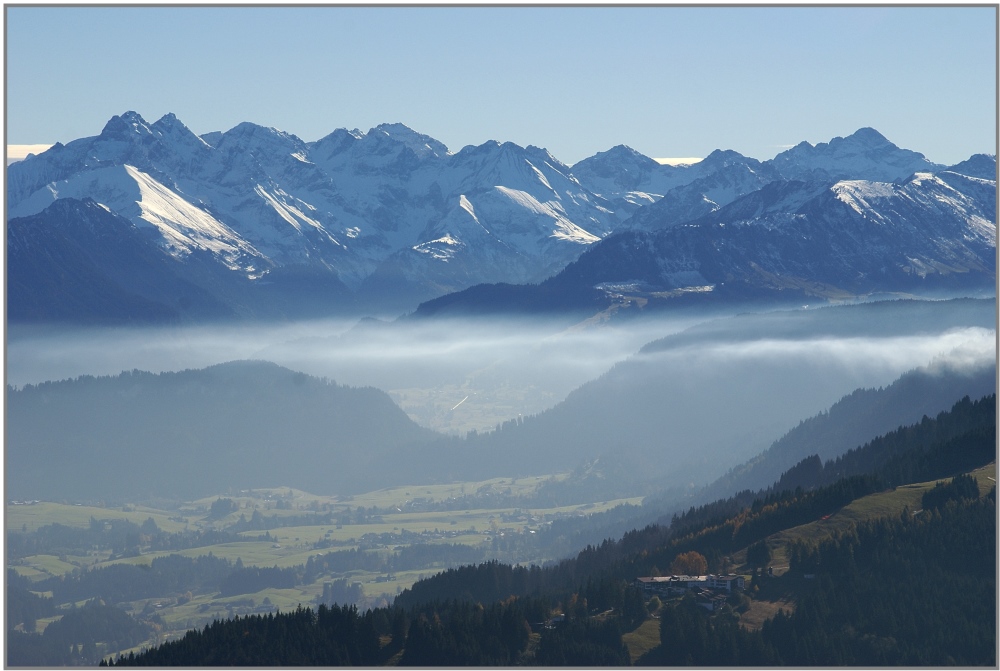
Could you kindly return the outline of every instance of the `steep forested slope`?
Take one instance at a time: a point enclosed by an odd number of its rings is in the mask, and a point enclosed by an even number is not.
[[[731,492],[764,487],[773,482],[785,470],[807,456],[815,455],[824,460],[831,460],[879,435],[903,425],[919,421],[923,416],[933,416],[945,408],[953,399],[967,394],[975,398],[996,391],[996,367],[989,366],[979,369],[928,367],[909,371],[885,388],[858,389],[837,402],[827,411],[805,420],[778,440],[761,455],[734,469],[704,489],[697,497],[699,501],[708,501]]]

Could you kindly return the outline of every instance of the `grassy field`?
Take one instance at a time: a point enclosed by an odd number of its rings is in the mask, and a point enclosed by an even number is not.
[[[638,659],[647,652],[660,645],[660,620],[656,618],[652,617],[646,620],[636,629],[623,635],[622,639],[628,650],[631,662],[635,664]]]
[[[257,540],[264,530],[242,532],[245,541],[228,542],[181,550],[145,552],[137,556],[110,559],[111,549],[82,551],[78,556],[43,554],[20,558],[11,563],[18,573],[34,581],[68,574],[80,568],[98,568],[116,563],[149,565],[155,558],[172,554],[193,557],[209,555],[252,566],[288,568],[303,565],[314,556],[366,546],[387,554],[412,542],[490,547],[494,536],[537,533],[549,520],[604,511],[623,503],[639,504],[640,497],[544,509],[510,506],[511,497],[531,497],[543,483],[567,477],[559,474],[549,476],[389,488],[351,497],[319,496],[286,487],[250,490],[207,497],[177,505],[173,510],[158,510],[134,505],[112,508],[44,502],[7,506],[8,528],[13,532],[30,531],[55,523],[86,530],[93,520],[126,520],[139,525],[151,517],[160,529],[170,532],[204,529],[220,530],[258,511],[267,518],[304,518],[316,514],[322,524],[299,524],[267,530],[271,540]],[[237,615],[315,605],[326,581],[342,577],[361,585],[363,595],[370,605],[389,605],[396,594],[442,569],[441,564],[387,574],[357,570],[334,576],[324,575],[312,584],[223,598],[217,593],[160,596],[126,604],[132,613],[156,613],[163,625],[149,645],[182,636],[186,630]],[[412,503],[431,505],[468,496],[477,506],[466,510],[414,511]],[[337,524],[337,515],[349,509],[355,514],[362,506],[370,520],[360,524]],[[219,518],[210,517],[211,506],[220,498],[232,499],[235,510]],[[501,508],[480,507],[493,498],[508,504]]]
[[[310,557],[362,546],[388,554],[409,543],[459,544],[489,548],[494,536],[537,533],[551,519],[605,511],[623,503],[639,504],[642,499],[636,498],[543,509],[510,507],[439,511],[413,511],[411,501],[428,505],[468,496],[496,494],[509,503],[510,497],[531,496],[545,482],[565,475],[526,478],[497,478],[485,481],[385,489],[351,497],[319,496],[285,487],[240,492],[182,503],[173,510],[158,510],[130,505],[120,509],[44,502],[7,506],[7,523],[12,532],[31,531],[54,523],[86,530],[93,520],[126,519],[139,525],[151,517],[160,529],[174,533],[186,530],[222,529],[259,511],[267,518],[304,517],[316,512],[325,522],[268,529],[271,541],[256,540],[264,531],[242,532],[246,540],[110,559],[110,550],[86,550],[77,555],[42,554],[16,559],[10,563],[19,574],[35,582],[83,568],[98,568],[116,563],[149,565],[155,558],[172,554],[195,557],[211,554],[235,563],[238,558],[246,566],[289,568],[306,564]],[[398,593],[442,569],[439,565],[389,574],[356,570],[343,575],[320,577],[315,583],[288,589],[266,589],[256,593],[223,598],[217,593],[161,596],[125,604],[132,613],[157,613],[162,624],[154,637],[142,645],[155,645],[184,635],[184,631],[237,615],[314,606],[323,589],[323,583],[341,577],[360,584],[367,604],[388,606]],[[326,515],[361,508],[378,510],[378,515],[361,524],[340,524],[326,521]],[[237,510],[217,519],[209,518],[212,505],[220,498],[232,499]],[[37,623],[41,629],[57,616]]]
[[[783,595],[776,598],[768,599],[753,599],[748,610],[740,615],[740,625],[751,631],[759,630],[765,621],[774,617],[781,609],[790,614],[795,610],[795,599],[789,595]]]
[[[31,532],[51,523],[87,530],[93,520],[127,520],[139,526],[151,517],[160,529],[172,533],[202,529],[221,530],[258,511],[267,519],[297,518],[293,525],[266,530],[272,540],[256,540],[265,530],[243,531],[245,540],[172,551],[145,551],[137,556],[111,559],[111,549],[86,549],[72,555],[43,554],[19,558],[10,563],[18,573],[35,582],[83,568],[98,568],[116,563],[148,565],[157,557],[175,554],[190,557],[209,555],[252,566],[288,568],[303,565],[313,556],[364,547],[387,553],[413,542],[491,547],[493,536],[531,534],[553,519],[605,511],[622,503],[639,504],[640,497],[544,509],[511,506],[511,498],[532,496],[544,483],[567,477],[563,474],[526,478],[497,478],[483,481],[389,488],[350,497],[319,496],[284,486],[222,494],[183,503],[168,511],[133,505],[115,508],[43,502],[7,506],[7,526],[12,532]],[[188,630],[234,616],[314,605],[323,592],[323,583],[341,577],[360,584],[367,604],[388,606],[398,593],[441,570],[441,564],[387,574],[357,570],[341,575],[323,575],[314,583],[289,589],[266,589],[256,593],[222,598],[218,592],[186,595],[167,594],[126,604],[132,613],[156,613],[163,625],[145,645],[154,645],[182,636]],[[428,506],[468,496],[470,509],[439,511],[414,510],[414,504]],[[236,509],[219,518],[211,518],[211,506],[220,498],[232,499]],[[359,524],[338,524],[337,515],[349,510],[355,515],[362,506],[369,520]],[[314,515],[324,523],[298,524],[298,519]],[[481,507],[492,499],[507,502],[502,508]],[[46,625],[55,617],[37,622],[40,629]],[[545,557],[532,559],[540,563]]]
[[[35,555],[21,559],[15,564],[11,566],[17,574],[34,582],[71,573],[75,569],[88,567],[96,564],[100,557],[95,552],[95,556],[71,555],[63,555],[59,557],[43,554]]]
[[[88,528],[91,518],[102,520],[112,520],[124,519],[140,525],[151,516],[159,528],[170,533],[182,531],[186,524],[170,519],[176,517],[176,513],[138,506],[126,506],[127,510],[94,506],[73,505],[49,502],[40,502],[32,504],[15,505],[8,502],[6,509],[6,521],[8,530],[32,532],[43,526],[56,523],[71,527]]]
[[[534,493],[541,485],[550,480],[557,481],[566,479],[567,473],[550,475],[516,478],[497,478],[481,481],[431,485],[407,486],[383,489],[338,500],[341,502],[359,506],[384,508],[402,506],[406,501],[421,498],[436,502],[444,501],[454,498],[488,492],[506,492],[513,496],[528,496]]]
[[[914,514],[919,514],[923,494],[934,487],[939,480],[911,484],[898,487],[893,490],[869,495],[852,502],[825,520],[819,520],[783,531],[773,535],[766,540],[772,551],[772,566],[787,566],[787,556],[785,549],[789,543],[796,539],[814,543],[846,530],[859,522],[875,518],[899,516],[906,507]],[[978,482],[981,494],[985,494],[995,485],[996,473],[996,464],[992,463],[970,473]]]
[[[264,531],[244,531],[247,541],[223,543],[188,549],[145,553],[139,556],[108,560],[108,552],[60,558],[49,555],[37,555],[21,559],[13,568],[32,581],[67,574],[80,567],[99,567],[114,563],[150,564],[154,558],[171,554],[194,557],[210,554],[235,562],[238,557],[245,565],[284,568],[305,564],[309,557],[326,552],[355,549],[365,535],[400,534],[407,532],[423,535],[420,542],[477,546],[489,542],[491,533],[529,533],[540,528],[548,519],[601,512],[625,503],[638,504],[642,498],[630,498],[579,505],[540,509],[506,507],[502,508],[428,512],[402,512],[380,516],[382,521],[359,524],[322,524],[274,528],[268,531],[274,542],[256,540]],[[134,513],[124,513],[119,510],[43,503],[27,506],[8,506],[8,514],[28,518],[22,511],[31,508],[39,509],[31,516],[35,527],[56,523],[86,528],[92,519],[127,519],[138,524],[150,517],[165,521],[179,531],[185,527],[178,519],[186,519],[189,526],[219,527],[237,520],[244,508],[219,520],[208,521],[203,518],[216,496],[189,503],[181,514],[140,508]],[[356,505],[379,506],[416,493],[437,500],[448,499],[465,488],[474,492],[485,487],[517,488],[521,491],[532,492],[544,478],[523,478],[512,482],[509,478],[481,482],[384,490],[355,498]],[[288,487],[271,490],[255,490],[252,496],[233,497],[234,501],[259,505],[273,496],[289,496]],[[265,514],[281,517],[307,514],[308,510],[273,510]],[[309,505],[313,499],[307,493],[291,490],[292,497]],[[401,539],[384,544],[387,550],[406,545],[408,541]],[[315,546],[323,540],[334,544],[323,549]],[[200,517],[193,511],[200,510]]]
[[[880,492],[857,499],[824,520],[818,520],[773,534],[766,539],[772,555],[769,565],[777,576],[785,574],[788,568],[787,548],[795,539],[817,543],[847,530],[858,523],[872,519],[899,516],[907,507],[913,514],[919,514],[923,494],[934,487],[940,479],[927,482],[905,485],[890,491]],[[753,600],[749,610],[741,615],[741,624],[752,630],[759,629],[765,620],[772,618],[781,609],[791,613],[795,608],[794,595],[783,593],[757,595]],[[977,480],[981,495],[986,495],[995,484],[997,467],[995,462],[969,473]],[[745,550],[733,555],[737,562],[745,561]]]

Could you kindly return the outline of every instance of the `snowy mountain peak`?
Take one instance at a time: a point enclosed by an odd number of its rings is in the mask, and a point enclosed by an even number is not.
[[[569,167],[554,156],[546,148],[529,145],[524,149],[528,155],[547,163],[552,167],[559,170],[560,172],[569,173]]]
[[[124,139],[141,135],[149,135],[151,131],[148,125],[141,115],[133,111],[129,111],[120,116],[113,116],[107,123],[101,133],[101,137]]]
[[[199,136],[200,139],[210,146],[216,146],[221,139],[224,134],[220,131],[212,131],[207,133],[206,133]]]
[[[641,153],[627,145],[623,144],[618,144],[605,152],[601,152],[597,155],[605,156],[609,158],[621,158],[644,159],[648,158]]]
[[[284,140],[290,140],[298,144],[302,142],[299,138],[291,134],[272,127],[263,126],[249,122],[242,122],[225,133],[223,137],[234,138],[239,138],[244,141],[252,138],[256,139],[261,138],[280,138]]]
[[[634,190],[642,186],[643,177],[653,173],[668,172],[672,170],[669,166],[665,168],[652,159],[624,144],[620,144],[575,163],[571,169],[576,176],[584,181],[595,180],[598,190],[614,193],[621,189]]]
[[[867,150],[882,148],[899,149],[879,132],[872,127],[863,127],[845,137],[836,136],[827,143],[821,142],[814,145],[806,141],[802,141],[787,151],[778,155],[793,154],[818,153],[830,154],[863,148]]]
[[[443,157],[450,153],[445,145],[427,135],[421,134],[401,123],[385,123],[373,128],[368,134],[380,133],[395,141],[403,144],[410,149],[421,158],[428,156]]]
[[[920,153],[898,147],[873,128],[865,127],[846,137],[835,137],[828,143],[819,143],[814,146],[807,142],[803,142],[776,156],[769,163],[778,169],[784,179],[835,181],[842,179],[862,179],[878,181],[891,181],[904,178],[915,172],[936,170],[941,167],[929,161]]]
[[[973,155],[968,159],[948,168],[948,170],[954,172],[965,175],[982,179],[993,180],[997,180],[997,164],[995,155],[981,153]]]
[[[175,143],[194,144],[208,146],[213,146],[204,139],[197,136],[172,113],[168,113],[152,124],[151,131],[159,137],[164,140]]]
[[[150,126],[151,130],[164,134],[173,134],[194,135],[192,131],[184,124],[172,113],[167,113]]]
[[[885,137],[872,127],[864,127],[859,129],[854,133],[846,138],[835,138],[831,142],[831,144],[838,141],[855,141],[860,144],[870,147],[879,147],[893,144]]]
[[[733,150],[726,150],[716,149],[709,154],[700,164],[699,169],[704,172],[708,168],[716,169],[733,165],[748,164],[755,164],[759,162],[755,159],[749,158]]]
[[[356,142],[364,138],[364,133],[356,129],[352,131],[342,128],[340,128],[311,144],[311,148],[328,158],[332,157],[347,150]]]
[[[169,112],[165,114],[152,125],[157,126],[164,127],[185,126],[179,120],[173,112]]]

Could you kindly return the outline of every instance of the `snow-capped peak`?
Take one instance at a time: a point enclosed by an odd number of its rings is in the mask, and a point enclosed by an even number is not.
[[[929,161],[920,153],[899,148],[874,129],[865,127],[846,137],[835,137],[828,143],[819,143],[814,146],[807,142],[803,142],[777,155],[769,163],[778,169],[785,179],[827,180],[834,181],[842,179],[862,179],[878,181],[891,181],[904,178],[915,172],[936,170],[941,167]]]
[[[442,157],[450,154],[448,148],[442,143],[426,135],[417,132],[401,123],[383,123],[371,130],[369,134],[380,133],[389,138],[406,146],[420,157],[430,156]]]
[[[162,117],[150,126],[151,131],[156,135],[162,139],[168,139],[172,141],[179,141],[187,143],[193,142],[209,147],[213,146],[204,139],[196,135],[172,113],[167,113]]]
[[[830,144],[840,141],[847,142],[852,141],[870,147],[879,147],[893,144],[885,137],[872,127],[862,127],[846,138],[834,138]]]
[[[101,133],[102,137],[111,138],[109,137],[124,138],[129,136],[148,135],[152,132],[144,119],[136,112],[132,111],[128,111],[120,116],[113,116],[107,123]]]
[[[224,137],[245,139],[272,138],[279,138],[286,141],[290,141],[299,144],[303,143],[300,139],[294,135],[272,127],[263,126],[249,122],[242,122],[225,133]]]

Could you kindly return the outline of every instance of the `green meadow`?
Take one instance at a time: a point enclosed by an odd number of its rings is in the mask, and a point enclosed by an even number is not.
[[[922,496],[945,478],[921,483],[914,483],[859,498],[823,520],[818,520],[782,531],[769,537],[767,542],[772,554],[771,564],[779,574],[788,566],[787,548],[795,539],[815,543],[845,531],[859,522],[871,519],[898,516],[907,508],[912,514],[920,514]],[[996,484],[997,463],[992,463],[969,473],[977,480],[981,495],[985,495]],[[744,561],[744,553],[739,553],[734,557],[739,561]]]

